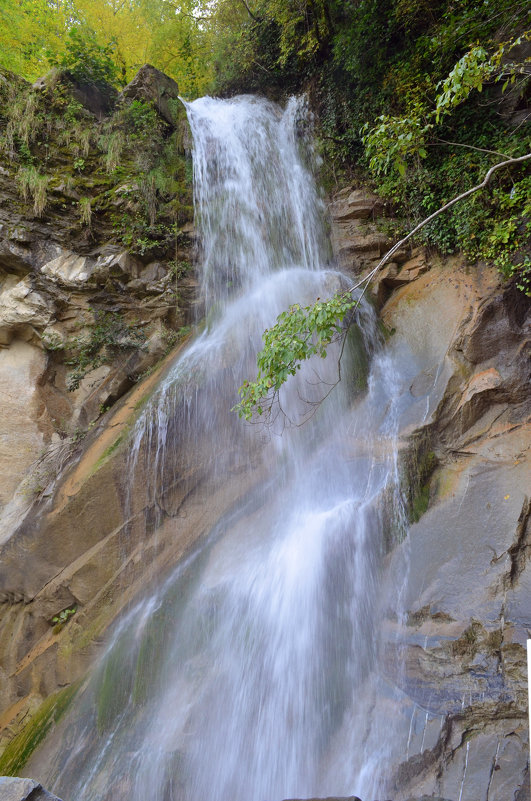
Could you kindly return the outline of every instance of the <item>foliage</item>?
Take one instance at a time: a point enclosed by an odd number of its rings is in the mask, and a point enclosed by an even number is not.
[[[19,188],[24,200],[27,200],[29,196],[33,201],[33,210],[35,215],[39,217],[43,215],[47,200],[47,189],[49,181],[49,176],[41,175],[33,165],[26,167],[21,167],[18,172],[16,177]]]
[[[234,409],[242,417],[248,421],[252,418],[254,412],[261,415],[270,408],[272,399],[291,375],[295,375],[301,366],[301,362],[317,355],[324,358],[327,354],[327,347],[342,332],[342,325],[346,315],[356,307],[358,300],[349,292],[338,294],[327,300],[318,300],[314,305],[303,307],[294,303],[289,309],[278,316],[276,323],[272,328],[265,331],[263,337],[264,345],[257,357],[258,375],[254,382],[245,381],[239,391],[240,401]]]
[[[67,32],[65,50],[59,56],[52,51],[48,52],[48,60],[51,65],[69,73],[73,79],[81,83],[99,86],[109,84],[113,85],[118,82],[118,69],[113,57],[116,42],[112,41],[104,45],[99,44],[95,30],[87,26],[74,26]]]
[[[78,608],[75,605],[72,607],[64,609],[59,613],[52,618],[51,623],[55,625],[58,624],[63,624],[67,622],[69,618],[75,614]]]
[[[0,7],[0,23],[2,30],[2,46],[0,50],[0,68],[11,70],[30,80],[35,80],[43,71],[43,63],[49,63],[67,71],[80,82],[100,84],[104,81],[116,85],[122,85],[131,79],[141,65],[148,62],[175,78],[186,97],[204,93],[210,77],[209,49],[211,42],[201,22],[202,0],[181,0],[177,4],[167,0],[54,0],[53,4],[45,0],[2,0]]]
[[[123,351],[141,348],[145,345],[146,335],[138,325],[128,325],[123,319],[119,313],[100,310],[94,310],[94,323],[91,327],[89,337],[74,338],[66,343],[65,348],[73,354],[65,361],[67,365],[74,368],[67,378],[67,386],[70,391],[76,390],[87,373],[106,363],[118,351]]]
[[[167,125],[150,102],[125,100],[117,105],[113,113],[99,121],[72,98],[70,85],[59,77],[37,89],[9,75],[5,81],[0,80],[0,156],[5,153],[16,174],[16,185],[25,204],[31,204],[35,215],[61,216],[72,206],[77,206],[78,231],[83,234],[79,244],[97,241],[103,235],[107,238],[109,220],[114,228],[114,239],[138,254],[156,254],[157,258],[170,259],[179,237],[179,226],[192,218],[191,171],[180,141],[180,132]]]
[[[430,129],[434,126],[426,121],[424,110],[418,103],[412,109],[410,114],[406,117],[400,117],[385,115],[379,117],[376,125],[372,129],[367,122],[363,129],[366,133],[362,140],[365,146],[365,155],[371,170],[378,176],[395,170],[403,177],[406,172],[406,167],[409,156],[424,160],[427,156],[426,141]]]
[[[91,223],[92,215],[91,200],[87,197],[82,197],[79,202],[80,212],[80,216],[82,224],[86,226],[90,227]]]
[[[44,0],[4,0],[0,5],[0,27],[2,31],[2,45],[0,49],[0,67],[14,72],[30,80],[35,80],[42,72],[42,65],[45,61],[47,50],[52,49],[59,51],[63,48],[63,37],[68,24],[68,12],[66,3],[58,2],[52,4]]]

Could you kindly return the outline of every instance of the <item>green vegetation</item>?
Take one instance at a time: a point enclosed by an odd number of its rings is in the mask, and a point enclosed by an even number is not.
[[[64,609],[57,615],[52,618],[52,624],[62,624],[66,622],[77,610],[77,606],[72,606],[74,607]]]
[[[22,775],[22,770],[35,749],[44,739],[54,724],[59,721],[67,709],[79,688],[79,681],[50,696],[43,702],[31,719],[18,735],[11,740],[0,758],[0,771],[1,775],[16,776]]]
[[[85,83],[100,85],[104,82],[120,87],[130,80],[142,64],[149,63],[176,79],[186,97],[204,93],[211,76],[211,63],[209,57],[210,37],[201,19],[202,2],[195,0],[181,0],[177,3],[165,0],[57,0],[53,4],[43,0],[4,0],[0,6],[0,27],[2,31],[0,54],[0,68],[11,70],[29,80],[34,80],[44,73],[43,65],[56,66],[69,72],[75,79]]]
[[[51,622],[53,626],[52,630],[54,634],[58,634],[64,627],[71,617],[75,614],[77,610],[77,605],[72,607],[64,609],[59,613],[52,618]]]
[[[431,491],[432,478],[438,464],[437,456],[431,448],[430,435],[425,432],[413,437],[409,450],[402,456],[401,471],[401,485],[403,489],[409,520],[413,523],[418,522],[429,506]]]
[[[130,700],[133,682],[133,671],[125,666],[134,664],[133,658],[127,647],[129,644],[126,637],[122,637],[115,645],[108,655],[98,678],[96,716],[98,733],[106,732],[112,725],[116,719],[127,707]]]
[[[301,366],[301,362],[316,354],[322,357],[326,357],[328,345],[340,334],[346,314],[356,307],[358,301],[349,293],[344,293],[324,302],[318,301],[314,306],[305,307],[295,304],[279,316],[275,325],[264,332],[264,347],[257,356],[258,376],[254,382],[245,381],[239,391],[241,401],[235,408],[239,415],[249,422],[255,411],[260,415],[265,411],[269,411],[278,392],[289,376],[294,375]]]
[[[0,158],[13,174],[20,198],[17,210],[26,215],[70,222],[69,235],[79,253],[103,241],[113,241],[140,255],[171,261],[180,240],[180,227],[191,219],[193,214],[190,167],[183,151],[180,123],[185,114],[181,104],[175,111],[176,126],[169,125],[148,101],[128,99],[115,104],[114,110],[100,122],[74,98],[69,80],[54,73],[43,87],[33,87],[8,73],[3,80],[0,72]],[[96,81],[99,73],[89,64]]]
[[[71,340],[64,346],[71,354],[66,361],[67,365],[74,368],[68,377],[67,382],[68,389],[72,391],[78,388],[81,381],[89,371],[93,370],[111,360],[112,352],[142,348],[146,340],[146,334],[139,326],[127,325],[119,313],[94,310],[94,323],[90,328],[89,336]]]
[[[44,175],[40,175],[34,166],[21,166],[16,177],[22,195],[25,201],[30,196],[33,202],[33,209],[35,216],[40,217],[43,213],[46,206],[47,196],[47,189],[50,178]]]
[[[49,51],[48,60],[51,65],[58,68],[62,72],[66,72],[77,82],[99,86],[114,85],[119,82],[118,68],[113,58],[116,43],[112,41],[104,45],[99,44],[96,33],[94,30],[85,25],[78,25],[70,28],[67,33],[64,51],[60,53]]]

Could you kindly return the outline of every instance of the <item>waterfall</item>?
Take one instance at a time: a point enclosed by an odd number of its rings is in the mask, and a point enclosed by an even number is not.
[[[247,470],[257,473],[253,487],[226,510],[207,536],[117,623],[99,665],[61,724],[61,740],[50,760],[49,779],[54,791],[69,801],[124,799],[135,801],[269,801],[331,794],[373,797],[385,787],[385,763],[392,734],[389,721],[373,712],[375,698],[382,690],[378,667],[382,564],[391,528],[399,528],[402,515],[397,473],[398,376],[379,339],[375,315],[364,301],[342,365],[348,377],[321,403],[337,376],[338,347],[331,347],[327,360],[312,359],[282,391],[276,417],[270,426],[243,424],[232,411],[242,379],[250,377],[263,330],[292,302],[309,303],[335,292],[346,280],[330,266],[323,210],[312,176],[312,154],[304,102],[292,98],[284,109],[261,98],[240,97],[224,101],[205,98],[186,105],[193,136],[196,215],[201,239],[202,299],[207,323],[173,365],[138,420],[131,436],[129,470],[144,476],[145,493],[155,512],[148,525],[156,529],[165,515],[168,487],[193,479],[236,488]]]

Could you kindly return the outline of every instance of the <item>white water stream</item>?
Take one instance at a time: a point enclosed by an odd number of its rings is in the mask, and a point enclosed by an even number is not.
[[[140,601],[121,621],[87,691],[76,702],[50,776],[54,791],[69,801],[124,800],[137,801],[278,801],[289,798],[356,793],[369,801],[385,790],[386,762],[392,743],[392,722],[373,712],[375,697],[385,691],[378,676],[379,622],[382,612],[380,577],[386,537],[402,525],[402,506],[398,489],[396,442],[400,393],[397,373],[380,345],[375,317],[367,303],[359,310],[359,335],[344,359],[342,372],[350,374],[320,406],[314,406],[337,376],[337,353],[305,366],[281,393],[281,412],[271,430],[243,424],[231,410],[243,378],[250,377],[263,330],[292,302],[309,303],[334,291],[345,279],[326,267],[329,255],[322,208],[312,177],[304,104],[292,99],[284,110],[262,99],[243,97],[227,101],[200,99],[186,106],[194,138],[195,201],[202,246],[203,293],[208,324],[177,361],[141,416],[132,436],[130,470],[145,470],[148,496],[156,507],[166,488],[197,461],[213,480],[238,483],[238,472],[259,460],[262,478],[251,493],[221,520],[201,546],[177,568],[156,593]]]

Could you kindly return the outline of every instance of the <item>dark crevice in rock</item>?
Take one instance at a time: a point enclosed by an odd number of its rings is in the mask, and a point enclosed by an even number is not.
[[[512,588],[517,582],[525,566],[531,547],[531,501],[526,495],[517,524],[515,543],[507,550],[511,560],[510,569],[507,578],[507,585]]]

